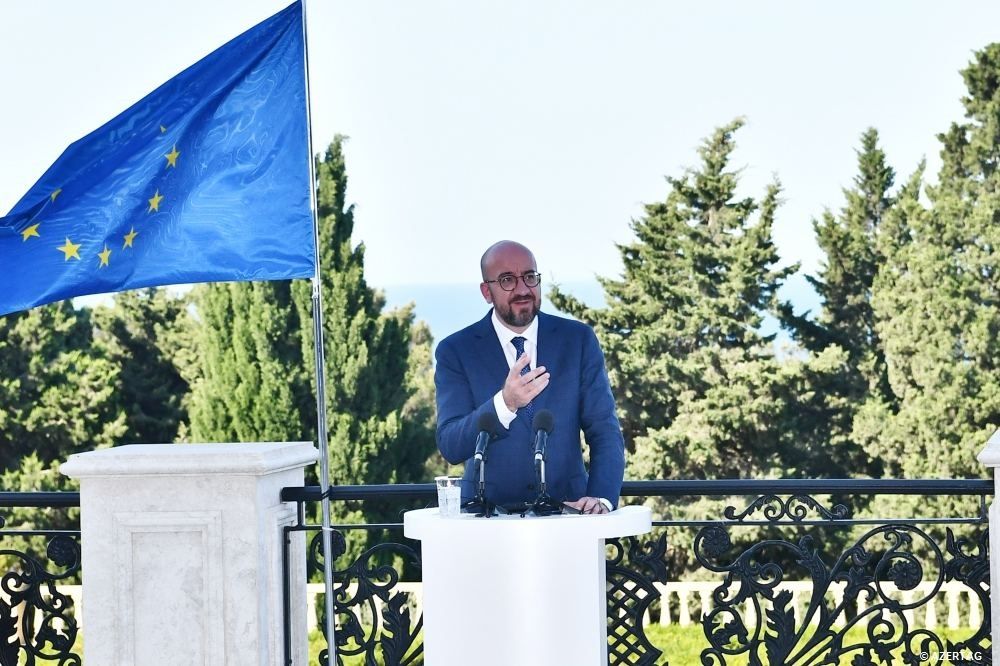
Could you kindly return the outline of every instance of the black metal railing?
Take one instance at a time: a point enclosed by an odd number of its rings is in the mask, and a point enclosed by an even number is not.
[[[77,666],[81,663],[78,624],[73,597],[67,593],[67,585],[78,582],[80,575],[80,535],[78,518],[72,510],[79,508],[80,498],[78,492],[0,492],[0,644],[0,666],[32,665],[50,663],[60,666]]]
[[[991,663],[987,498],[994,492],[989,480],[742,480],[632,481],[623,486],[623,502],[640,500],[654,507],[654,530],[650,535],[608,541],[607,579],[609,664],[666,664],[672,659],[669,648],[648,636],[650,624],[669,616],[678,600],[663,598],[664,583],[687,577],[711,581],[711,597],[694,610],[704,640],[696,661],[707,666],[733,664],[980,664]],[[399,583],[419,576],[420,544],[402,538],[402,512],[436,503],[433,483],[331,487],[330,501],[375,515],[375,519],[336,526],[334,549],[337,626],[336,663],[403,665],[422,663],[421,621]],[[918,620],[917,611],[933,604],[945,585],[964,589],[967,616],[978,614],[978,626],[946,631]],[[319,487],[285,488],[281,499],[299,504],[299,523],[286,531],[319,532],[307,519],[321,498]],[[308,550],[311,571],[320,571],[323,555],[317,533]],[[352,549],[349,536],[359,530],[376,535],[376,543]],[[800,607],[788,585],[808,583],[808,601]],[[325,650],[318,663],[329,663]]]

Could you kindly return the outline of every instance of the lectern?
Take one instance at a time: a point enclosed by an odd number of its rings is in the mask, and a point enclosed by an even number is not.
[[[647,533],[651,528],[651,513],[647,507],[630,506],[605,515],[503,516],[486,519],[467,514],[443,519],[435,508],[410,511],[404,515],[404,535],[422,541],[424,661],[431,666],[607,666],[607,621],[606,614],[605,539]]]

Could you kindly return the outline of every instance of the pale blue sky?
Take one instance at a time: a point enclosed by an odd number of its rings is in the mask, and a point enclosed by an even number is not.
[[[315,150],[321,150],[336,131],[348,135],[349,199],[357,204],[356,237],[367,245],[367,274],[371,284],[467,282],[475,303],[479,253],[503,236],[531,244],[546,278],[572,283],[621,270],[614,243],[630,240],[629,220],[641,213],[641,203],[665,197],[664,177],[696,163],[697,144],[718,125],[745,115],[735,162],[745,168],[745,194],[758,195],[775,174],[785,187],[774,235],[784,260],[814,271],[820,260],[809,222],[827,206],[838,208],[854,173],[858,135],[871,124],[881,130],[885,147],[902,180],[925,155],[936,172],[938,145],[934,135],[961,117],[962,69],[975,50],[1000,37],[1000,2],[629,2],[464,0],[387,2],[310,0],[309,19]],[[0,210],[7,211],[70,142],[88,133],[204,54],[288,4],[279,0],[177,0],[167,3],[127,0],[38,0],[0,3]]]

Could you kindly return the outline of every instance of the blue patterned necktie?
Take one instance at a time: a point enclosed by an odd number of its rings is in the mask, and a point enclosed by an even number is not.
[[[516,356],[515,361],[521,358],[521,357],[525,352],[525,346],[526,338],[519,336],[515,336],[511,341],[516,351]],[[533,405],[531,401],[528,404],[521,408],[526,415],[528,424],[530,425],[533,418]],[[520,372],[522,376],[528,373],[531,369],[530,362],[522,368]]]

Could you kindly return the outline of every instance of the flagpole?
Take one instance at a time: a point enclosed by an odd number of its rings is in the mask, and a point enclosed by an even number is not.
[[[328,645],[327,665],[336,663],[336,653],[331,515],[329,495],[330,474],[326,412],[326,392],[325,355],[323,339],[323,318],[321,284],[320,243],[316,190],[315,159],[313,149],[311,118],[308,40],[306,13],[306,0],[300,0],[302,12],[304,62],[310,184],[310,202],[313,225],[315,271],[312,280],[312,302],[316,383],[317,419],[317,435],[320,452],[320,467],[319,482],[321,490],[322,536],[325,601],[325,631]]]

